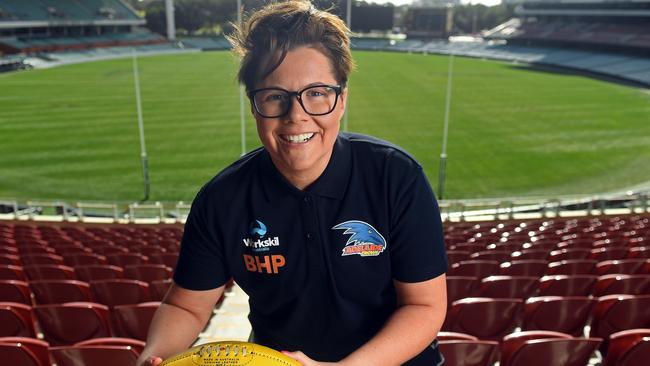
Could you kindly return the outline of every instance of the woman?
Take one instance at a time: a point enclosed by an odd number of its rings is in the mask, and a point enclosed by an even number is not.
[[[339,122],[345,110],[348,76],[352,68],[347,27],[337,16],[317,10],[306,0],[272,4],[255,13],[230,40],[242,58],[238,79],[246,86],[263,147],[248,154],[218,174],[198,193],[187,221],[173,284],[155,317],[139,365],[156,365],[164,358],[188,348],[205,325],[228,280],[232,277],[250,297],[250,318],[255,342],[280,350],[307,366],[331,363],[343,365],[434,365],[443,364],[434,339],[442,324],[446,309],[445,272],[447,268],[439,212],[432,192],[419,164],[399,148],[371,137],[339,133]]]

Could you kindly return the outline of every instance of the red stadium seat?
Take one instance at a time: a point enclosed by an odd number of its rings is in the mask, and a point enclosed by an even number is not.
[[[447,291],[447,295],[448,307],[450,307],[452,302],[463,298],[475,296],[475,291],[478,286],[478,278],[469,276],[446,276]]]
[[[161,280],[170,279],[172,275],[172,270],[171,268],[161,264],[143,264],[139,265],[128,265],[124,267],[124,277],[126,278],[138,280],[149,283],[156,280]]]
[[[116,254],[109,254],[106,256],[108,263],[114,265],[124,267],[128,265],[136,265],[147,264],[149,260],[148,257],[141,254],[135,253],[118,253]]]
[[[24,271],[24,267],[20,266],[3,264],[5,265],[0,265],[0,279],[5,280],[15,280],[26,281],[27,279]]]
[[[564,333],[552,331],[537,330],[535,331],[524,331],[512,333],[505,336],[500,343],[500,348],[501,354],[500,365],[509,365],[513,354],[525,344],[525,342],[532,340],[549,339],[573,339],[571,335]],[[549,365],[556,366],[553,363]]]
[[[638,328],[645,328],[650,327],[650,295],[607,295],[599,298],[594,308],[590,332],[590,336],[606,338],[612,334],[624,330]]]
[[[0,359],[4,365],[19,366],[51,366],[48,350],[49,346],[47,342],[33,338],[23,337],[0,337]]]
[[[151,301],[151,296],[148,284],[141,281],[126,279],[117,279],[113,280],[106,280],[94,281],[90,283],[92,292],[94,297],[97,302],[110,306],[134,304]]]
[[[22,266],[21,258],[17,255],[11,254],[4,254],[0,253],[0,264],[11,265],[18,266]]]
[[[474,336],[468,334],[456,332],[450,332],[442,331],[438,333],[436,338],[440,341],[455,340],[469,340],[474,341],[478,340],[478,338]]]
[[[141,354],[145,346],[145,342],[140,340],[128,338],[116,337],[104,337],[100,338],[94,338],[79,342],[74,345],[79,346],[103,345],[120,346],[129,346],[134,349],[137,353]]]
[[[80,280],[88,282],[101,280],[114,279],[120,279],[124,277],[124,272],[123,268],[116,266],[105,264],[97,264],[95,265],[85,265],[75,266],[74,269],[77,276]]]
[[[520,251],[523,244],[523,243],[519,241],[513,240],[509,238],[509,241],[505,242],[500,242],[491,244],[486,247],[489,250],[506,251],[510,254],[516,251]]]
[[[544,250],[548,252],[552,251],[556,248],[557,242],[556,240],[553,240],[549,241],[539,241],[528,243],[523,244],[522,249],[527,249]]]
[[[644,265],[647,259],[626,259],[624,260],[611,260],[599,262],[596,267],[598,275],[613,274],[634,274],[641,273]]]
[[[511,252],[507,251],[499,250],[487,250],[483,251],[476,252],[471,254],[469,260],[494,260],[500,263],[510,260]]]
[[[42,305],[38,305],[33,308],[37,320],[41,327],[45,340],[54,346],[65,345],[71,345],[91,338],[108,337],[112,335],[111,332],[108,307],[104,305],[90,302],[71,302],[73,303]]]
[[[49,253],[45,253],[43,254],[21,254],[20,258],[24,265],[36,265],[49,264],[60,265],[64,264],[64,258],[60,255]]]
[[[640,247],[635,247],[629,248],[628,253],[628,259],[642,258],[649,259],[650,257],[650,246],[638,246]]]
[[[31,306],[29,306],[24,304],[11,302],[0,302],[0,337],[36,337],[35,324]]]
[[[158,280],[150,282],[149,285],[152,301],[162,301],[164,298],[173,280],[169,279],[167,280]],[[449,287],[448,290],[449,292]]]
[[[451,308],[448,312],[448,321],[449,329],[444,329],[451,331],[464,333],[476,336],[480,339],[489,340],[497,340],[511,332],[519,325],[521,317],[520,315],[523,304],[522,299],[504,299],[482,298],[465,298],[454,302]]]
[[[530,297],[537,291],[538,281],[538,277],[524,276],[491,276],[482,279],[480,282],[477,296],[481,297],[502,298],[520,298],[524,299]]]
[[[596,260],[580,259],[573,260],[562,260],[557,262],[553,262],[549,263],[547,268],[546,275],[567,275],[590,274],[595,274],[595,269],[597,262]]]
[[[445,359],[445,365],[456,366],[492,366],[498,359],[498,349],[499,343],[495,341],[467,340],[441,340],[439,343],[439,348]]]
[[[513,260],[509,262],[501,263],[499,273],[500,275],[519,276],[528,276],[539,277],[547,270],[548,262],[544,260]]]
[[[149,263],[156,264],[163,264],[173,269],[175,269],[178,259],[178,252],[165,252],[167,253],[152,254],[149,258]]]
[[[23,244],[16,247],[19,253],[18,255],[24,255],[47,254],[57,254],[54,248],[41,244]]]
[[[498,274],[499,268],[499,262],[491,260],[467,260],[452,264],[452,265],[446,274],[450,276],[469,276],[481,278],[488,277],[488,276]]]
[[[62,256],[66,257],[66,256],[82,254],[92,253],[92,250],[83,246],[74,244],[69,244],[71,245],[65,245],[57,246],[56,249],[56,253]]]
[[[43,265],[28,265],[24,267],[25,272],[30,280],[75,280],[76,278],[75,272],[73,268],[68,266],[56,264],[45,264]]]
[[[591,249],[582,248],[578,248],[566,247],[568,248],[559,249],[551,251],[548,258],[548,262],[555,262],[565,260],[586,259],[591,253]]]
[[[4,301],[21,303],[28,305],[33,305],[32,294],[27,282],[23,281],[15,280],[0,280],[0,301]]]
[[[593,295],[598,297],[606,295],[617,294],[624,294],[637,295],[650,294],[650,275],[636,275],[614,274],[608,274],[599,277],[593,289]]]
[[[145,245],[138,248],[130,248],[132,251],[143,255],[149,257],[152,255],[161,254],[166,252],[166,249],[156,245]]]
[[[79,253],[77,254],[72,254],[65,257],[65,260],[67,264],[76,268],[77,266],[94,265],[102,265],[109,264],[105,256],[93,253]]]
[[[508,362],[502,362],[499,366],[546,366],[550,365],[557,366],[584,366],[588,364],[590,359],[603,340],[599,338],[572,338],[570,339],[544,339],[530,340],[526,341],[511,354],[507,357]]]
[[[463,260],[468,260],[469,258],[470,252],[468,251],[456,250],[449,250],[446,252],[449,264],[451,264],[459,262]]]
[[[57,366],[113,366],[117,365],[122,366],[135,366],[139,355],[132,347],[128,346],[96,345],[84,346],[75,346],[53,347],[50,349],[50,353]]]
[[[598,278],[596,275],[556,275],[552,276],[545,276],[540,279],[539,286],[539,296],[588,296],[592,291],[594,285]]]
[[[625,259],[629,254],[629,249],[624,247],[602,247],[596,248],[591,250],[589,257],[589,259],[593,259],[598,261],[613,260],[618,260]]]
[[[160,302],[148,302],[137,304],[115,306],[112,310],[113,318],[115,321],[115,335],[120,337],[131,338],[145,341],[146,339],[150,324],[156,311],[160,305]]]
[[[5,245],[0,238],[0,254],[6,254],[15,255],[19,255],[18,250],[15,246]]]
[[[55,304],[68,302],[91,301],[90,287],[88,283],[82,281],[72,280],[37,280],[29,283],[31,289],[34,295],[35,302],[38,304]]]
[[[635,366],[647,364],[650,359],[650,329],[631,329],[615,333],[610,336],[607,354],[602,366]]]
[[[584,328],[587,324],[596,300],[588,297],[580,296],[561,297],[559,296],[543,296],[529,298],[524,305],[523,330],[546,330],[560,332],[578,336],[583,334]]]
[[[543,260],[546,262],[550,252],[544,249],[525,249],[516,251],[511,254],[511,261],[520,260]]]

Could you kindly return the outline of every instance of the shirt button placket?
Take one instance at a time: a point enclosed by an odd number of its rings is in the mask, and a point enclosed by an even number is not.
[[[313,241],[315,236],[314,232],[315,228],[313,225],[314,219],[314,213],[313,200],[311,196],[305,195],[303,198],[303,213],[305,238],[309,242]]]

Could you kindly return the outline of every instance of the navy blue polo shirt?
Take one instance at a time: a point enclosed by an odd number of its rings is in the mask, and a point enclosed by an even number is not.
[[[194,201],[186,224],[174,280],[181,287],[193,290],[213,289],[224,284],[232,277],[249,296],[251,322],[256,342],[279,350],[301,350],[314,359],[321,361],[338,361],[364,344],[377,333],[397,307],[393,281],[420,282],[434,278],[446,272],[447,264],[439,210],[433,193],[420,165],[409,155],[396,146],[368,136],[340,133],[335,144],[332,156],[323,174],[310,187],[301,191],[288,182],[274,166],[267,151],[262,148],[249,153],[220,173],[201,189]],[[430,347],[408,365],[430,364],[437,356],[437,349]]]

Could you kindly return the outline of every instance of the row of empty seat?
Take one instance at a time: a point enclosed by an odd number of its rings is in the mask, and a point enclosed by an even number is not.
[[[650,28],[645,24],[612,24],[597,22],[580,22],[539,21],[535,22],[511,22],[497,31],[490,34],[490,38],[497,39],[542,41],[552,41],[564,43],[569,42],[583,44],[590,44],[650,48],[650,38],[648,34]]]
[[[586,335],[605,338],[613,333],[628,329],[650,327],[650,295],[608,295],[596,298],[581,296],[571,296],[567,297],[557,296],[533,297],[527,299],[470,297],[454,301],[448,311],[443,330],[462,332],[476,336],[482,339],[499,339],[519,328],[527,330],[546,330],[559,331],[576,335]]]
[[[467,334],[452,332],[440,332],[439,337],[439,346],[449,366],[489,366],[498,361],[500,366],[585,366],[598,347],[602,344],[603,339],[575,337],[560,332],[528,331],[514,333],[505,337],[499,342],[482,340]],[[46,342],[29,338],[13,337],[0,337],[0,357],[8,364],[26,366],[50,366],[53,362],[58,366],[83,366],[87,365],[100,366],[133,366],[144,344],[136,340],[119,338],[99,338],[67,346],[52,346]],[[613,334],[609,340],[606,354],[602,366],[637,366],[644,365],[650,352],[649,329],[634,329]]]
[[[492,365],[498,361],[502,365],[584,365],[602,357],[605,366],[634,365],[631,349],[647,348],[648,338],[635,333],[636,345],[614,351],[618,334],[638,328],[650,328],[650,296],[648,285],[650,274],[646,274],[648,259],[643,244],[648,242],[648,216],[632,215],[621,217],[469,223],[446,224],[445,237],[451,264],[448,276],[449,310],[443,330],[464,334],[465,339],[447,339],[444,332],[439,337],[448,365]],[[44,361],[36,366],[67,366],[61,354],[68,355],[74,363],[100,365],[90,361],[95,355],[111,351],[110,347],[131,349],[131,360],[120,364],[132,365],[137,355],[136,347],[125,345],[77,345],[86,341],[126,338],[126,342],[143,340],[153,313],[160,303],[143,301],[160,300],[170,282],[169,276],[177,258],[182,230],[179,226],[156,226],[90,225],[0,222],[0,258],[7,263],[0,265],[1,285],[23,288],[17,292],[28,293],[19,303],[5,301],[0,294],[0,324],[15,324],[0,328],[0,336],[27,336],[29,341],[40,342]],[[109,284],[138,283],[134,288],[144,287],[157,294],[157,298],[101,299],[99,288]],[[160,274],[142,275],[148,268],[162,268]],[[100,278],[92,277],[87,268],[98,268]],[[76,323],[90,324],[92,329],[74,329]],[[562,335],[547,333],[541,338],[530,332],[561,332]],[[124,296],[131,291],[118,290],[116,296]],[[515,339],[519,339],[522,346],[511,347]],[[168,263],[163,263],[161,255],[168,256]],[[154,289],[155,284],[160,284],[160,291]]]
[[[90,339],[102,337],[124,337],[145,341],[148,328],[154,313],[159,306],[161,302],[149,302],[109,307],[101,304],[90,302],[72,302],[61,304],[37,305],[32,307],[23,304],[8,302],[0,302],[0,319],[3,323],[0,327],[0,336],[16,336],[36,338],[41,338],[52,345],[70,345]]]
[[[510,334],[502,338],[499,342],[491,340],[482,340],[467,334],[455,332],[441,332],[438,337],[441,351],[445,356],[446,361],[445,365],[462,366],[489,366],[498,361],[500,366],[583,366],[592,364],[590,360],[597,350],[605,341],[601,338],[574,337],[569,334],[547,331],[523,331]],[[634,329],[612,334],[607,341],[607,347],[602,353],[606,355],[598,363],[604,366],[640,366],[645,364],[650,353],[650,329]]]

